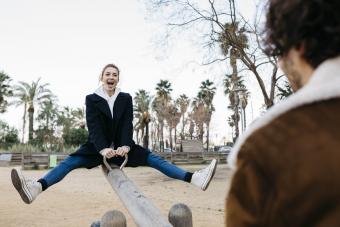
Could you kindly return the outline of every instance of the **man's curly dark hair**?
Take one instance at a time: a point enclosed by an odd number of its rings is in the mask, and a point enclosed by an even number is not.
[[[326,59],[338,56],[340,55],[340,0],[269,0],[266,25],[266,50],[268,55],[275,56],[284,56],[288,53],[290,49],[294,48],[298,49],[302,47],[304,51],[303,56],[305,60],[315,68]]]

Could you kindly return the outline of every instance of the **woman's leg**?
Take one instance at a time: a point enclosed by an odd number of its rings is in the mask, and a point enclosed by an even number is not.
[[[167,176],[176,179],[188,182],[191,182],[191,178],[193,173],[189,172],[186,171],[176,166],[165,160],[161,157],[150,152],[147,158],[147,165],[158,170]]]
[[[58,165],[48,172],[45,176],[37,181],[41,183],[43,191],[62,180],[68,173],[75,169],[84,167],[85,168],[93,167],[96,166],[100,165],[102,159],[95,156],[69,156]]]
[[[74,169],[82,167],[93,167],[99,165],[101,162],[101,158],[96,156],[69,156],[57,166],[50,171],[49,171],[47,175],[37,181],[31,179],[27,179],[24,177],[19,169],[12,169],[11,174],[11,179],[14,186],[25,203],[29,204],[33,202],[42,191],[47,189],[50,186],[58,182],[64,178],[68,173]]]
[[[147,158],[147,162],[148,166],[152,167],[160,171],[166,175],[172,178],[181,180],[187,182],[191,183],[199,187],[203,190],[207,189],[215,173],[215,172],[217,165],[217,160],[213,159],[210,164],[206,167],[193,173],[184,171],[184,170],[176,166],[165,160],[161,157],[152,153],[149,153]]]

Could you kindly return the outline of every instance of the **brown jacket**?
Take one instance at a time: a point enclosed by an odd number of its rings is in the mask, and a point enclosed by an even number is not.
[[[257,226],[323,226],[327,227],[340,226],[340,57],[323,63],[316,71],[311,80],[305,87],[282,103],[274,107],[245,134],[236,145],[230,159],[231,163],[235,168],[234,174],[226,205],[226,223],[228,227]]]

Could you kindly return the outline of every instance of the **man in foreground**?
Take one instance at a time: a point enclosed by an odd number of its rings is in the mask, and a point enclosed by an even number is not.
[[[263,117],[255,122],[252,126],[236,144],[229,160],[235,171],[233,177],[226,205],[226,223],[228,227],[257,226],[340,226],[340,13],[340,1],[336,0],[321,1],[317,0],[269,0],[266,27],[266,41],[268,53],[279,58],[279,65],[286,74],[295,93],[285,100],[271,108]]]

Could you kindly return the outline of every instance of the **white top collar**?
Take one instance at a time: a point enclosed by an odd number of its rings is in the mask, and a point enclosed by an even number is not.
[[[121,91],[122,90],[118,87],[116,87],[114,94],[110,97],[105,91],[103,87],[104,86],[99,86],[94,93],[106,100],[108,104],[109,108],[111,112],[111,116],[113,117],[113,109],[114,103],[118,95]]]
[[[252,134],[257,130],[267,125],[273,120],[288,111],[300,106],[307,104],[324,100],[328,100],[334,98],[340,97],[340,57],[335,58],[331,59],[325,61],[316,69],[308,83],[291,96],[270,108],[263,116],[254,122],[252,124],[249,128],[237,141],[228,158],[228,163],[232,169],[236,169],[237,165],[237,156],[239,151],[241,147],[248,137]]]

